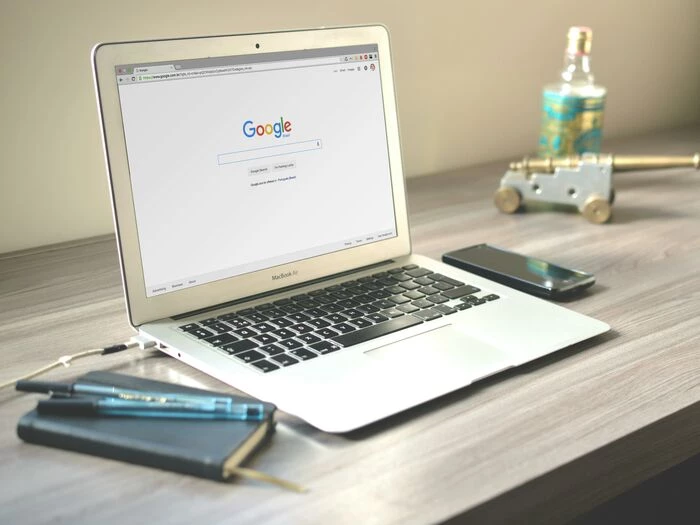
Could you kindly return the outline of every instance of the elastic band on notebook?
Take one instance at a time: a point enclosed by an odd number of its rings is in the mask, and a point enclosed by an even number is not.
[[[308,491],[307,489],[295,483],[279,478],[270,475],[256,470],[240,467],[235,467],[224,471],[224,476],[226,480],[233,476],[238,476],[254,480],[261,481],[276,485],[282,488],[299,493],[304,493]]]

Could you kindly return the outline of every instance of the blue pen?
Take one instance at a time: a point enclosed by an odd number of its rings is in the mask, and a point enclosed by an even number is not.
[[[44,414],[97,417],[106,416],[152,418],[157,418],[223,420],[259,421],[265,418],[264,406],[260,403],[231,403],[229,407],[223,408],[214,403],[200,402],[168,402],[168,403],[110,398],[99,399],[71,398],[54,398],[47,400],[39,401],[37,405],[37,412]]]
[[[218,408],[225,410],[234,404],[232,398],[217,396],[154,392],[124,389],[111,386],[107,386],[73,383],[65,383],[23,380],[16,383],[16,390],[20,391],[53,394],[79,394],[94,395],[109,398],[116,398],[124,400],[160,403],[199,403],[206,402],[215,404]]]

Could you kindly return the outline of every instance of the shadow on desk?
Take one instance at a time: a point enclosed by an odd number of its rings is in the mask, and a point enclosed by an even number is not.
[[[697,455],[633,488],[608,502],[597,507],[572,521],[570,525],[615,525],[623,523],[646,524],[683,524],[698,523],[697,508],[698,482],[700,478],[700,455]]]

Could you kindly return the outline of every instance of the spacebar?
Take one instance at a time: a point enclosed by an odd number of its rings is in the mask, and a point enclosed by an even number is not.
[[[400,317],[385,321],[369,327],[351,332],[332,338],[332,340],[346,347],[374,339],[378,337],[392,333],[422,323],[420,319],[411,315],[405,315]]]

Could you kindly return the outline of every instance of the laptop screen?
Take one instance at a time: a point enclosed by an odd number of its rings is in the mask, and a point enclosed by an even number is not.
[[[359,46],[157,63],[119,65],[115,69],[121,107],[146,293],[150,297],[397,236],[377,45]]]

